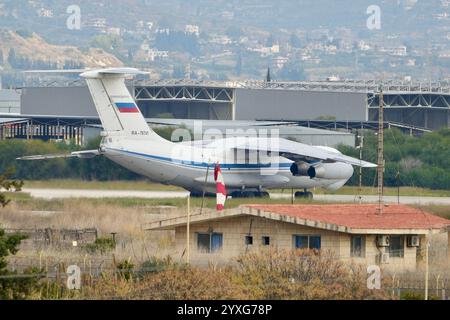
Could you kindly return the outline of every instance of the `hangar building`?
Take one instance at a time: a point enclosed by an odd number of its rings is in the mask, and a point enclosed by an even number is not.
[[[378,129],[379,84],[374,81],[271,82],[255,81],[224,82],[187,80],[137,80],[128,83],[129,90],[135,98],[141,111],[147,119],[192,119],[215,120],[265,121],[274,122],[287,121],[298,126],[319,129],[352,131],[362,129]],[[84,80],[60,80],[47,82],[41,80],[22,89],[20,99],[22,122],[15,124],[8,121],[7,133],[3,128],[2,137],[27,138],[34,136],[46,139],[58,139],[75,138],[80,141],[84,126],[93,124],[98,126],[99,120],[94,105]],[[417,134],[442,128],[448,128],[450,124],[450,84],[442,83],[406,83],[387,80],[383,85],[385,107],[385,127],[397,127],[412,134]],[[8,111],[2,109],[3,118]]]
[[[379,86],[375,81],[313,82],[267,82],[259,81],[225,82],[182,80],[142,80],[129,83],[129,87],[145,117],[150,118],[202,119],[217,120],[264,120],[279,121],[283,120],[357,122],[377,121],[378,115],[379,96],[378,91]],[[424,84],[418,83],[387,82],[383,85],[385,105],[385,121],[420,128],[432,130],[450,127],[450,85],[439,83]],[[82,80],[68,84],[50,83],[24,88],[21,97],[22,115],[85,117],[98,117],[87,88]]]

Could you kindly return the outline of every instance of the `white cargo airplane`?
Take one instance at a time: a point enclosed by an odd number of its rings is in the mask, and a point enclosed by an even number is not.
[[[312,198],[312,194],[306,190],[318,187],[335,190],[343,186],[352,176],[354,171],[352,166],[377,167],[374,164],[344,155],[337,150],[329,147],[311,146],[279,138],[250,137],[246,138],[230,138],[202,141],[175,143],[164,139],[151,130],[125,85],[125,78],[143,73],[136,69],[128,68],[111,68],[82,72],[81,77],[85,78],[103,126],[102,139],[99,149],[77,152],[67,155],[51,155],[24,157],[19,160],[33,160],[69,157],[90,158],[101,155],[130,170],[146,177],[153,181],[165,184],[179,186],[191,192],[192,196],[215,193],[214,168],[216,162],[220,164],[229,194],[234,197],[250,197],[267,196],[267,189],[302,189],[306,192],[298,192],[295,196]]]

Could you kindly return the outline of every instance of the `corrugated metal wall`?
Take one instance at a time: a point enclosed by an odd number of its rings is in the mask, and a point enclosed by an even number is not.
[[[51,87],[41,88],[35,87],[37,88],[24,88],[21,99],[22,110],[21,114],[28,115],[39,115],[62,116],[87,117],[97,117],[98,115],[95,109],[91,96],[87,87]]]
[[[367,95],[363,93],[349,93],[301,91],[287,90],[249,89],[236,89],[236,120],[243,120],[265,119],[278,120],[315,120],[323,116],[334,117],[338,120],[367,120]]]
[[[338,120],[367,120],[366,95],[362,93],[344,93],[254,89],[236,89],[236,120],[272,119],[277,120],[315,120],[322,116],[334,117]],[[22,114],[29,115],[41,115],[95,117],[97,113],[87,87],[50,87],[46,88],[25,88],[21,97],[22,109]],[[145,116],[150,118],[163,113],[172,113],[177,118],[210,119],[231,120],[231,104],[213,104],[188,101],[184,102],[174,101],[146,101],[139,103]]]

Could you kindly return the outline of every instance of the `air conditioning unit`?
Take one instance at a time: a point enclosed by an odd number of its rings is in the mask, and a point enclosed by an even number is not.
[[[377,246],[380,247],[389,247],[390,243],[390,239],[389,236],[383,235],[377,237]]]
[[[420,245],[420,237],[418,236],[408,236],[407,239],[407,246],[410,247],[419,247]]]
[[[380,263],[383,264],[387,264],[389,263],[389,259],[390,259],[389,253],[381,253],[379,259],[380,257]]]

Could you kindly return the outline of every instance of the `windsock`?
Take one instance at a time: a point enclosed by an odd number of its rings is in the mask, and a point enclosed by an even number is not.
[[[216,184],[216,191],[217,199],[216,197],[217,207],[216,205],[217,211],[221,211],[224,209],[227,196],[227,193],[223,177],[220,166],[219,164],[216,164],[214,173],[214,177]]]

